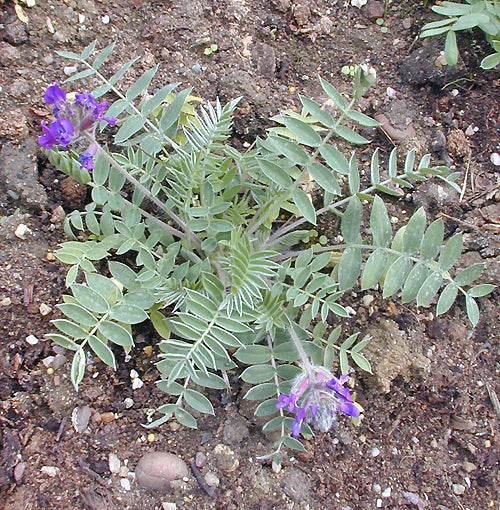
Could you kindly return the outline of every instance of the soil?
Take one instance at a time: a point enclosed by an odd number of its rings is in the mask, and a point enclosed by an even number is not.
[[[1,2],[2,16],[0,122],[0,442],[0,506],[5,509],[285,509],[483,509],[500,507],[500,457],[499,412],[492,403],[500,391],[499,291],[479,300],[481,319],[475,330],[467,322],[464,302],[459,300],[446,317],[434,317],[434,308],[420,309],[374,295],[370,304],[363,293],[352,293],[347,300],[359,313],[343,324],[345,331],[369,332],[374,338],[368,354],[374,366],[374,377],[358,374],[356,389],[367,414],[358,428],[342,419],[335,430],[306,439],[307,453],[287,453],[280,471],[257,457],[272,450],[272,437],[262,433],[250,402],[243,401],[244,386],[233,373],[230,392],[208,392],[217,415],[199,418],[199,430],[188,430],[171,421],[149,435],[143,427],[150,410],[164,402],[164,395],[156,389],[154,364],[157,339],[149,328],[136,328],[136,349],[133,359],[120,358],[116,373],[93,359],[78,394],[69,383],[69,356],[45,339],[64,291],[65,268],[51,254],[65,237],[60,224],[64,213],[85,205],[85,192],[51,167],[35,146],[40,120],[48,115],[42,96],[48,84],[65,77],[64,67],[72,64],[56,56],[55,50],[79,51],[97,37],[99,49],[115,40],[117,46],[106,72],[113,73],[130,57],[141,56],[141,65],[126,76],[124,87],[145,69],[160,64],[153,87],[179,81],[205,99],[244,97],[235,117],[234,144],[250,143],[270,125],[269,117],[286,108],[299,108],[298,93],[325,101],[316,76],[323,76],[344,92],[349,92],[349,80],[340,71],[342,66],[368,61],[377,69],[379,79],[360,105],[370,115],[384,114],[389,123],[388,130],[365,132],[374,142],[359,155],[364,162],[378,145],[385,159],[395,143],[404,148],[416,146],[421,154],[431,149],[435,160],[454,166],[466,183],[463,200],[432,181],[390,205],[395,223],[407,220],[416,206],[425,205],[430,220],[442,215],[448,235],[460,230],[466,239],[462,263],[487,262],[485,281],[500,284],[500,174],[489,156],[499,150],[500,77],[498,71],[481,72],[478,63],[489,51],[480,34],[461,34],[462,62],[455,70],[435,66],[443,40],[419,41],[420,27],[434,17],[424,2],[391,1],[384,22],[387,34],[373,21],[383,3],[371,0],[361,10],[334,0],[239,0],[99,1],[38,1],[28,13],[28,28],[16,19],[13,2]],[[141,489],[131,475],[141,455],[151,451],[169,451],[189,462],[196,456],[202,476],[214,486],[208,495],[191,475],[184,487],[168,493]],[[83,431],[73,428],[72,417],[75,408],[92,416]],[[146,384],[133,391],[130,375],[134,368]],[[121,472],[109,472],[109,453],[121,460]],[[206,57],[202,52],[207,42],[218,44],[218,52]],[[57,370],[47,369],[48,356],[57,356]],[[333,235],[335,223],[325,223],[321,233]]]

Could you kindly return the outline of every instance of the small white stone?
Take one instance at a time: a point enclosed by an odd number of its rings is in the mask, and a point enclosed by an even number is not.
[[[492,153],[490,157],[490,160],[492,164],[496,166],[500,166],[500,154],[496,153]]]
[[[387,487],[381,494],[383,498],[389,498],[391,494],[391,487]]]
[[[106,15],[101,18],[102,23],[106,25],[110,23],[110,17],[107,15]]]
[[[39,340],[36,336],[32,335],[28,335],[26,338],[26,342],[31,345],[35,345],[39,343]]]
[[[376,483],[374,483],[372,487],[374,492],[378,494],[381,492],[381,488],[380,484]]]
[[[136,378],[140,377],[139,376],[138,372],[136,370],[132,369],[130,372],[130,377],[133,381]]]
[[[109,453],[108,460],[109,468],[110,472],[115,474],[119,472],[121,465],[120,459],[119,459],[117,455],[113,453]]]
[[[392,99],[396,98],[397,97],[397,93],[396,90],[391,87],[387,87],[386,92],[388,97]]]
[[[371,450],[371,455],[372,457],[376,457],[380,455],[380,451],[379,448],[375,447]]]
[[[10,297],[6,297],[0,300],[0,306],[10,306],[12,302]]]
[[[44,474],[50,477],[54,477],[57,476],[59,470],[57,467],[51,466],[42,466],[41,471]]]
[[[348,306],[345,307],[346,312],[351,316],[351,317],[356,315],[356,310],[352,307],[348,305]]]
[[[74,65],[70,66],[65,66],[63,69],[64,74],[68,76],[69,76],[77,72],[77,65]]]
[[[45,316],[51,313],[52,309],[52,307],[44,303],[41,303],[39,307],[39,311],[42,316]]]
[[[132,398],[128,397],[124,399],[124,402],[125,408],[130,409],[134,404],[134,400]]]
[[[144,383],[139,377],[135,377],[137,378],[134,378],[132,384],[132,390],[139,389],[144,385]]]
[[[162,505],[163,510],[176,510],[177,508],[177,506],[175,502],[163,502]]]
[[[473,125],[469,125],[466,129],[465,132],[466,136],[473,136],[475,132],[474,127]]]
[[[465,492],[466,488],[464,485],[460,484],[453,484],[452,487],[454,494],[459,495],[463,495]]]
[[[120,480],[120,484],[122,488],[126,491],[130,491],[131,489],[131,484],[129,479],[127,478],[121,478]]]
[[[80,25],[84,23],[86,18],[84,14],[79,13],[78,16]]]
[[[398,218],[394,216],[390,218],[391,223],[394,224],[398,223],[399,222],[399,218]]]
[[[51,365],[55,358],[55,356],[48,356],[42,360],[43,365],[46,367],[52,366]]]
[[[376,507],[378,508],[382,508],[383,504],[383,503],[382,499],[378,498],[380,499],[377,499],[376,503]]]
[[[453,89],[451,92],[452,97],[455,97],[459,95],[459,93],[458,89]]]
[[[362,7],[367,4],[367,0],[351,0],[351,5],[360,9]]]
[[[362,301],[364,306],[367,307],[374,301],[374,297],[372,295],[366,294],[368,295],[363,296]]]
[[[216,487],[218,486],[220,482],[218,477],[214,472],[210,471],[206,473],[205,477],[205,481],[209,487]]]
[[[30,229],[24,224],[20,223],[15,230],[14,235],[19,238],[24,240],[26,233],[30,233]]]

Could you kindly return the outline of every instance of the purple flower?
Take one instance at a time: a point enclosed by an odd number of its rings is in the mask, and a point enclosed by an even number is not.
[[[349,389],[344,387],[344,385],[348,379],[348,375],[343,375],[338,379],[334,377],[326,383],[326,386],[334,391],[339,401],[337,407],[340,411],[349,416],[356,417],[360,417],[360,410],[353,403],[350,391]]]
[[[98,147],[95,143],[88,148],[86,152],[81,154],[78,159],[78,160],[81,164],[81,168],[84,168],[88,170],[93,170],[94,168],[94,164],[93,159],[97,152]]]
[[[288,411],[292,413],[295,409],[295,405],[297,400],[297,395],[296,395],[292,393],[288,396],[284,394],[280,394],[278,398],[278,403],[276,404],[276,408],[279,409],[283,408],[287,406],[288,406]]]
[[[94,118],[96,122],[104,121],[108,123],[109,125],[113,125],[117,122],[115,117],[111,118],[103,115],[104,111],[106,110],[108,106],[108,102],[107,101],[103,101],[98,105],[94,111]]]
[[[57,138],[51,130],[44,121],[41,121],[42,131],[43,129],[44,134],[38,138],[38,142],[40,146],[51,151],[53,147],[57,142]]]
[[[51,123],[50,129],[54,135],[58,138],[60,143],[62,147],[66,147],[71,141],[71,137],[74,132],[74,126],[67,118],[61,118]]]
[[[305,417],[305,409],[301,407],[297,408],[297,413],[292,425],[292,434],[294,437],[298,437]]]
[[[95,110],[97,107],[97,103],[95,99],[92,94],[88,93],[84,93],[82,94],[76,94],[75,104],[83,107],[90,110]]]
[[[59,87],[55,81],[52,85],[47,88],[44,98],[47,104],[54,105],[54,115],[58,116],[57,115],[60,109],[65,105],[66,101],[66,92]]]

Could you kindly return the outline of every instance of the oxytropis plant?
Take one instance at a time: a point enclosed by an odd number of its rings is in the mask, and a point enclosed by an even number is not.
[[[192,109],[188,89],[173,95],[176,85],[166,85],[151,95],[146,92],[158,68],[147,71],[124,92],[116,85],[136,59],[108,78],[100,69],[114,47],[110,45],[91,60],[95,42],[80,53],[58,52],[84,68],[67,82],[91,77],[101,85],[92,92],[70,96],[54,83],[45,94],[56,119],[46,127],[40,139],[50,161],[67,174],[90,187],[92,200],[83,211],[74,211],[66,218],[65,231],[72,240],[64,243],[55,255],[70,267],[65,281],[70,292],[58,307],[65,317],[52,322],[59,332],[48,335],[53,341],[75,352],[70,376],[77,389],[84,376],[89,350],[114,369],[116,347],[131,355],[134,346],[132,326],[149,319],[159,336],[158,387],[166,393],[166,403],[157,409],[160,417],[147,426],[158,427],[173,417],[190,428],[198,425],[190,410],[213,414],[209,391],[228,388],[228,373],[246,365],[239,377],[249,385],[244,398],[260,402],[254,414],[269,418],[263,429],[279,431],[272,457],[279,464],[283,446],[301,450],[300,432],[327,431],[342,413],[358,422],[363,410],[351,393],[353,365],[370,372],[370,364],[361,351],[370,340],[353,334],[342,340],[340,320],[350,315],[341,302],[344,292],[358,285],[361,290],[380,288],[384,298],[401,293],[401,300],[427,307],[438,294],[437,315],[449,310],[459,293],[464,296],[469,318],[474,326],[479,319],[476,298],[491,292],[492,285],[469,285],[481,275],[482,263],[457,271],[451,269],[462,252],[462,235],[457,233],[444,243],[444,225],[440,218],[427,226],[425,210],[419,208],[405,225],[394,233],[382,195],[403,196],[406,189],[430,175],[459,190],[446,167],[431,167],[429,155],[417,162],[414,149],[407,154],[400,172],[395,149],[388,157],[386,171],[380,166],[378,149],[373,152],[367,173],[360,172],[355,150],[346,158],[339,148],[347,143],[361,146],[370,142],[346,124],[376,127],[378,123],[353,107],[375,80],[375,71],[365,64],[356,68],[352,98],[345,98],[329,83],[321,79],[322,89],[338,109],[335,117],[310,98],[300,97],[302,112],[286,112],[275,119],[278,125],[243,154],[229,143],[232,117],[239,100]],[[334,243],[316,243],[313,227],[322,216],[340,227]],[[99,130],[117,118],[112,150],[97,141]],[[110,106],[96,99],[109,92],[116,98]]]

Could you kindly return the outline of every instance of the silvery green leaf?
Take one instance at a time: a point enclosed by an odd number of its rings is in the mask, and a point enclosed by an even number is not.
[[[369,362],[364,355],[359,352],[352,352],[351,355],[352,360],[353,360],[358,367],[365,371],[369,373],[372,373],[371,366]]]
[[[338,125],[334,130],[337,135],[347,141],[353,144],[359,145],[371,143],[368,140],[354,131],[347,127],[342,125]]]
[[[334,172],[338,172],[344,175],[348,175],[350,170],[349,163],[343,154],[337,149],[331,145],[320,145],[320,152],[321,156],[325,159],[326,163],[331,167]]]
[[[448,31],[445,42],[445,53],[446,63],[451,66],[457,65],[459,55],[455,30],[453,25],[452,30]]]
[[[404,173],[407,174],[412,174],[413,172],[414,165],[415,161],[415,156],[416,152],[415,149],[411,149],[407,154],[406,159],[405,157]]]
[[[119,322],[126,324],[135,324],[140,323],[147,319],[148,315],[140,308],[136,306],[132,305],[127,305],[124,304],[115,306],[111,309],[109,313],[110,317]]]
[[[458,293],[458,287],[452,283],[450,283],[445,287],[441,293],[440,297],[439,297],[436,309],[436,315],[441,315],[447,312],[451,307],[455,301]]]
[[[395,147],[391,152],[389,159],[388,170],[389,175],[392,179],[393,178],[397,176],[397,150]]]
[[[193,88],[189,88],[182,91],[175,96],[173,100],[166,109],[163,114],[160,120],[160,125],[161,129],[165,132],[177,123],[183,107],[186,101],[188,96],[191,92]]]
[[[484,58],[481,63],[481,68],[485,69],[486,70],[492,69],[496,67],[500,64],[500,52],[496,52]]]
[[[277,389],[275,383],[264,383],[253,387],[247,392],[243,398],[250,400],[261,400],[276,396]]]
[[[355,334],[350,335],[347,339],[343,341],[340,347],[341,349],[346,350],[350,349],[351,346],[355,343],[357,338],[359,335],[359,333],[355,333]]]
[[[373,154],[371,159],[370,168],[370,177],[372,185],[378,185],[380,181],[379,158],[379,148],[377,148]]]
[[[385,270],[388,258],[387,253],[381,249],[376,249],[369,257],[365,264],[361,277],[360,288],[364,290],[374,287],[379,281]]]
[[[146,118],[138,114],[139,115],[130,116],[122,125],[118,131],[115,136],[115,143],[119,144],[124,142],[132,136],[142,129],[146,122]]]
[[[291,188],[292,182],[288,173],[279,166],[269,161],[263,159],[259,159],[258,162],[261,169],[265,176],[269,178],[273,182],[279,186],[286,189]]]
[[[292,199],[299,211],[306,220],[314,225],[316,224],[316,212],[314,207],[306,193],[302,189],[295,188],[292,192]],[[230,223],[230,230],[234,227]]]
[[[396,293],[400,289],[412,267],[412,264],[410,260],[404,257],[400,257],[390,266],[385,277],[383,288],[383,298],[390,297]]]
[[[180,423],[188,428],[197,429],[197,420],[188,412],[182,408],[178,407],[177,407],[174,413],[175,417],[179,423]]]
[[[484,263],[478,263],[470,266],[465,269],[456,275],[454,280],[457,285],[462,286],[471,284],[474,281],[481,275],[484,269],[485,265]]]
[[[348,361],[347,352],[344,350],[340,350],[339,356],[340,364],[340,370],[342,375],[345,375],[349,373],[349,365]]]
[[[260,417],[264,416],[268,416],[276,413],[277,409],[276,406],[277,402],[277,398],[271,398],[260,403],[259,405],[254,412],[255,416],[259,416]]]
[[[86,69],[68,77],[63,83],[67,83],[75,81],[86,78],[95,74],[97,72],[93,69]]]
[[[250,365],[254,365],[258,364],[267,363],[271,358],[272,353],[268,346],[260,345],[248,345],[248,346],[239,348],[234,355],[240,362]]]
[[[320,105],[316,102],[306,97],[299,95],[299,98],[303,106],[305,111],[308,113],[324,126],[328,128],[334,128],[335,122],[332,116],[328,111],[322,110]]]
[[[286,157],[290,161],[294,164],[299,165],[303,165],[307,163],[309,159],[307,154],[297,143],[282,137],[276,136],[269,136],[268,140],[274,147],[278,153]]]
[[[392,234],[392,229],[385,204],[377,194],[374,199],[370,217],[370,225],[373,238],[373,242],[375,246],[385,247],[389,246]]]
[[[341,226],[342,235],[347,243],[354,243],[358,241],[362,217],[362,205],[359,199],[354,195],[350,200],[348,205],[342,217]]]
[[[70,350],[77,351],[79,347],[79,345],[72,340],[62,335],[55,333],[50,333],[45,335],[45,337],[50,339],[57,344],[65,348]]]
[[[479,13],[472,13],[470,14],[462,15],[451,27],[453,31],[460,31],[469,29],[473,28],[482,23],[489,23],[489,17],[487,14]]]
[[[91,327],[95,326],[97,322],[97,318],[93,315],[87,310],[83,307],[79,305],[71,303],[63,303],[57,305],[57,308],[61,310],[68,318],[74,320],[82,325]]]
[[[420,250],[420,253],[423,260],[430,261],[435,259],[440,252],[444,236],[444,224],[441,218],[440,218],[429,225],[425,233]]]
[[[108,265],[111,275],[118,281],[127,289],[133,287],[136,283],[136,275],[134,271],[126,265],[120,262],[114,261],[109,261]]]
[[[91,335],[88,340],[89,345],[96,355],[106,364],[115,370],[116,370],[116,364],[114,355],[110,348],[100,339],[94,335]]]
[[[156,73],[157,69],[158,69],[158,65],[147,71],[133,84],[129,87],[126,93],[126,98],[130,101],[142,94],[149,84]]]
[[[491,293],[496,287],[495,285],[489,284],[483,284],[475,286],[468,290],[467,294],[472,297],[476,298],[477,297],[483,297]]]
[[[403,287],[402,303],[407,303],[415,299],[421,288],[428,276],[428,268],[422,264],[417,263],[410,272],[407,278]]]
[[[265,432],[270,432],[278,429],[281,428],[285,420],[286,419],[281,416],[277,416],[265,424],[262,429]],[[274,385],[274,387],[276,393],[276,388]]]
[[[78,387],[83,378],[85,371],[85,361],[86,363],[85,354],[83,349],[79,348],[75,353],[73,358],[71,370],[71,379],[72,383],[76,390],[78,390]]]
[[[313,162],[308,165],[307,170],[316,183],[320,186],[325,190],[336,195],[340,195],[341,193],[340,187],[337,181],[335,174],[331,172],[328,168],[321,164]]]
[[[114,282],[104,276],[97,273],[87,273],[85,276],[88,286],[93,290],[98,293],[107,300],[110,306],[114,304],[117,299],[121,298],[122,294],[120,290]]]
[[[479,320],[479,311],[478,306],[476,302],[473,298],[468,295],[466,295],[466,308],[468,317],[471,323],[474,327],[476,326]]]
[[[339,282],[339,290],[346,290],[353,287],[359,276],[361,269],[362,258],[361,251],[359,248],[348,246],[343,253],[338,266]]]
[[[72,60],[81,61],[82,59],[81,55],[77,54],[76,53],[67,51],[60,50],[55,52],[60,57]]]
[[[411,255],[415,254],[419,249],[422,243],[426,224],[426,217],[425,210],[421,207],[414,213],[408,222],[403,237],[403,251],[408,254]]]
[[[89,311],[102,314],[107,312],[109,308],[107,301],[100,294],[86,286],[82,284],[76,283],[70,286],[74,296],[81,305]]]
[[[279,377],[286,380],[292,380],[302,372],[301,368],[293,364],[282,364],[277,367],[276,371]]]
[[[318,134],[314,129],[304,122],[293,117],[287,116],[282,118],[282,120],[286,127],[296,138],[298,142],[304,145],[314,147],[318,147],[321,143],[321,138]]]
[[[463,245],[463,238],[461,233],[457,233],[448,240],[444,247],[441,251],[439,258],[439,266],[442,271],[446,271],[452,267],[461,254]]]
[[[100,68],[101,66],[106,60],[113,50],[115,46],[114,42],[107,46],[97,54],[97,55],[93,62],[92,67],[96,70]],[[89,57],[85,57],[85,59],[87,58]]]
[[[441,274],[436,272],[432,272],[427,278],[420,289],[417,295],[417,306],[427,306],[432,300],[437,293],[443,281]]]
[[[210,372],[206,373],[202,371],[196,371],[192,378],[193,382],[204,387],[221,390],[229,388],[227,384],[222,377]]]
[[[134,345],[133,341],[132,336],[129,331],[122,326],[118,324],[108,321],[101,321],[98,326],[99,330],[105,338],[118,345],[125,347],[130,347]]]
[[[353,110],[348,110],[346,113],[347,116],[358,124],[364,127],[376,127],[380,126],[380,123],[374,119],[360,112]]]
[[[217,340],[230,347],[237,347],[242,346],[242,342],[239,340],[237,336],[230,332],[216,326],[212,326],[210,330],[211,333]]]
[[[214,415],[213,407],[209,399],[203,395],[199,392],[191,389],[186,389],[184,393],[184,398],[187,404],[194,408],[196,410],[202,413],[207,414]]]
[[[343,111],[346,107],[346,103],[342,96],[331,84],[324,80],[325,79],[320,78],[320,83],[324,91],[328,96],[335,104],[339,109]]]
[[[147,116],[162,104],[166,97],[180,84],[177,83],[173,84],[169,84],[165,86],[161,89],[144,103],[141,108],[141,111],[143,115]]]
[[[266,382],[275,377],[275,370],[272,366],[268,364],[262,365],[254,365],[249,367],[244,370],[240,377],[244,381],[251,384],[257,384]]]
[[[170,329],[168,326],[166,318],[161,312],[157,311],[152,311],[150,314],[150,318],[154,328],[159,335],[164,339],[170,339]]]
[[[304,446],[303,445],[299,440],[295,438],[290,436],[287,436],[283,438],[283,444],[289,448],[297,451],[304,452],[306,451]]]
[[[355,154],[353,153],[350,159],[349,164],[349,173],[348,177],[349,189],[351,195],[355,195],[359,191],[360,185],[360,178],[359,171]]]

